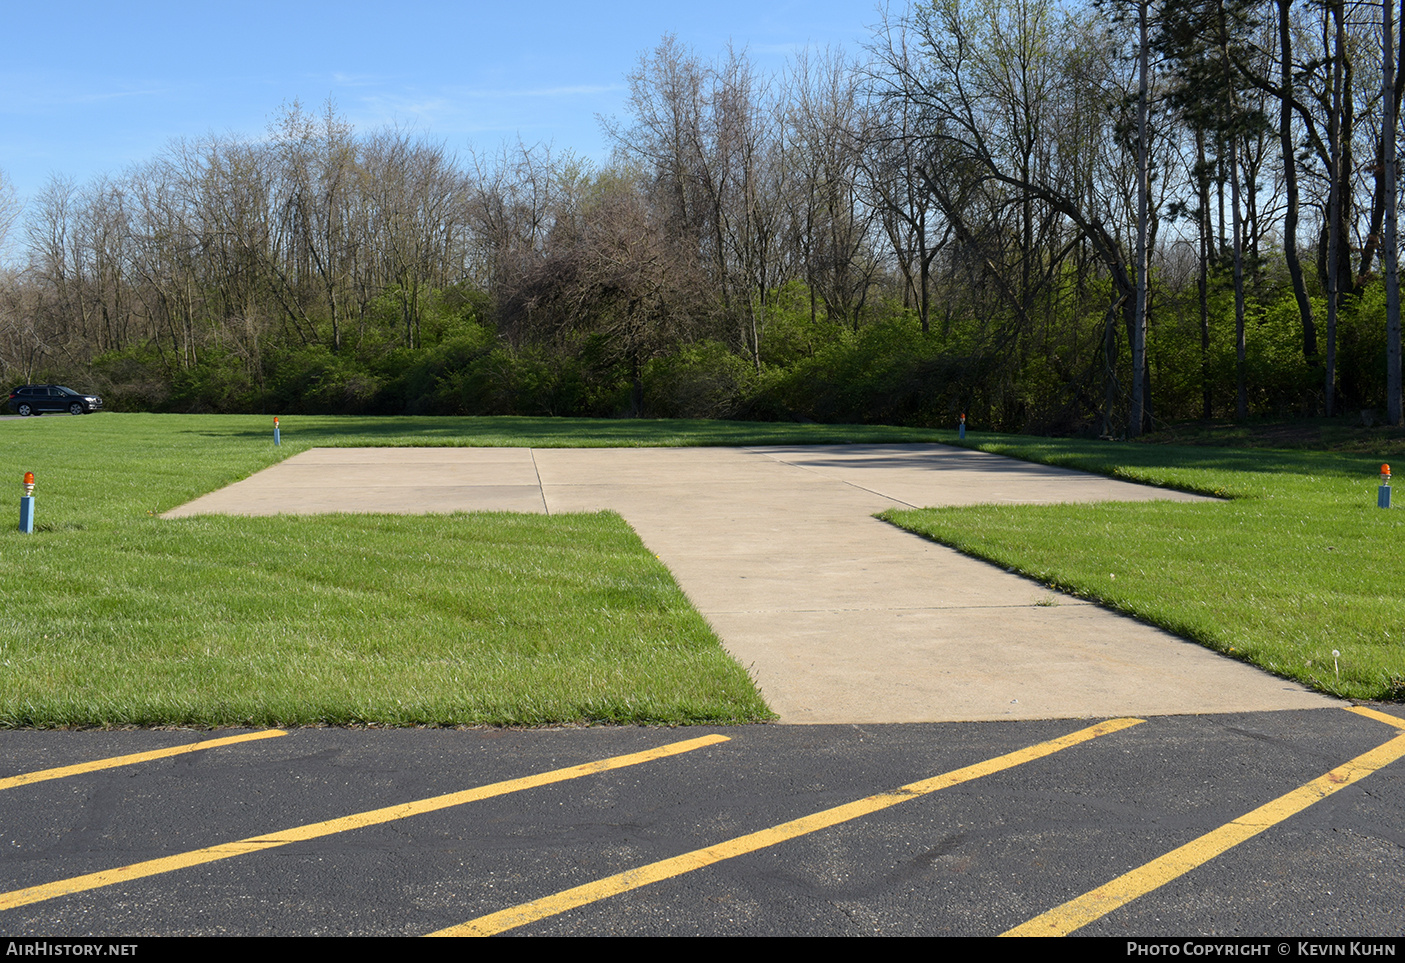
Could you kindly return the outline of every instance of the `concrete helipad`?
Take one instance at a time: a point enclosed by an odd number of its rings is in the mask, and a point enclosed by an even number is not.
[[[887,507],[1197,498],[1193,496],[950,447],[917,444],[741,448],[593,449],[454,448],[314,449],[165,514],[169,518],[201,514],[504,511],[562,513],[609,509],[620,513],[664,562],[734,656],[750,670],[772,708],[789,723],[965,721],[1226,712],[1322,707],[1339,703],[1163,632],[974,560],[872,518]]]

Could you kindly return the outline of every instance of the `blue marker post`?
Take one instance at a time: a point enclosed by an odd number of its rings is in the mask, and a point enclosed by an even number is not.
[[[1381,467],[1381,484],[1378,489],[1378,508],[1391,508],[1390,466],[1384,463]]]
[[[959,418],[959,439],[964,440],[966,436],[966,416],[963,412]]]
[[[279,418],[275,415],[274,422],[274,442],[275,446],[281,446],[281,440],[279,422]]]
[[[33,533],[34,527],[34,500],[33,496],[34,476],[32,472],[26,472],[24,476],[24,494],[21,499],[19,529],[20,533]]]

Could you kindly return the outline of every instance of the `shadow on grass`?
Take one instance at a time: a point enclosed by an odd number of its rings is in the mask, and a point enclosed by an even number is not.
[[[1102,441],[1038,439],[1007,435],[968,438],[967,445],[993,453],[1104,474],[1118,474],[1126,469],[1157,470],[1183,469],[1256,474],[1283,474],[1329,476],[1360,480],[1378,474],[1381,462],[1379,457],[1349,453],[1300,450],[1248,449],[1242,450]]]
[[[921,428],[686,420],[613,420],[508,416],[481,417],[379,416],[289,416],[281,421],[283,444],[304,447],[388,446],[609,447],[733,446],[763,444],[845,444],[863,442],[932,442],[944,440],[953,433]],[[247,416],[229,416],[243,423],[224,426],[207,422],[178,431],[211,438],[272,439],[271,421],[263,428],[247,427]]]

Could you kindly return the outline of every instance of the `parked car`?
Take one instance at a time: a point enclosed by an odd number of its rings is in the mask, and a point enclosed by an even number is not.
[[[75,415],[90,413],[102,408],[102,400],[99,396],[80,393],[68,387],[56,385],[26,385],[11,391],[7,405],[21,416],[39,415],[45,412],[66,411]]]

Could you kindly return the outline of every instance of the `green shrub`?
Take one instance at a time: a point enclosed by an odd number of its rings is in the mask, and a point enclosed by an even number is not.
[[[735,416],[755,378],[754,368],[744,359],[733,353],[724,345],[714,340],[683,347],[672,355],[652,361],[645,370],[645,410],[651,417],[721,419]]]

